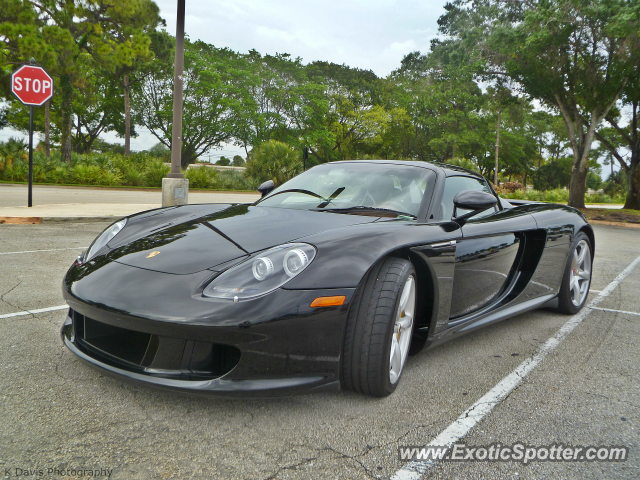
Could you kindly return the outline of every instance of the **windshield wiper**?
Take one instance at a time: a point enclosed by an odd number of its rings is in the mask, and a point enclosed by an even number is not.
[[[332,200],[333,200],[344,191],[346,187],[340,187],[334,191],[325,201],[317,206],[318,209],[324,209],[329,203],[333,203]]]
[[[309,209],[315,211],[325,212],[340,213],[363,212],[385,212],[395,214],[399,216],[404,216],[412,218],[417,220],[417,216],[412,214],[391,209],[384,208],[380,207],[376,207],[364,206],[361,205],[357,206],[348,207],[340,208],[323,208]]]
[[[304,189],[287,189],[275,193],[270,195],[264,198],[271,198],[278,195],[286,193],[300,193],[315,197],[320,199],[324,201],[325,202],[329,201],[329,199],[327,199],[320,195],[314,192]],[[264,199],[260,199],[261,202]]]

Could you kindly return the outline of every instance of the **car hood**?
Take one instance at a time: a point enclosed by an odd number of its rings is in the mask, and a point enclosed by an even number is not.
[[[207,269],[222,270],[228,266],[224,264],[255,252],[327,230],[376,221],[378,217],[362,216],[245,205],[231,205],[211,209],[215,212],[198,216],[186,215],[186,220],[182,221],[174,215],[172,221],[168,223],[162,214],[132,241],[117,246],[108,253],[108,259],[127,265],[170,274],[190,274]]]

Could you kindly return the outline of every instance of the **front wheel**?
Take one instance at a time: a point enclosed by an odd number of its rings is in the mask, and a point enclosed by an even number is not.
[[[586,302],[590,286],[592,271],[592,249],[590,241],[588,237],[585,233],[581,232],[576,235],[572,245],[572,250],[566,265],[561,287],[559,294],[559,303],[558,310],[563,313],[574,314],[578,312],[582,309]]]
[[[403,259],[390,257],[374,267],[358,290],[348,316],[343,351],[341,382],[344,388],[355,391],[381,397],[389,395],[396,389],[402,374],[408,355],[415,321],[416,305],[416,272],[411,262]]]

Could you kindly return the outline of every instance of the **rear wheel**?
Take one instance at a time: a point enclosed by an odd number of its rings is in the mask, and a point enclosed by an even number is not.
[[[581,310],[586,302],[590,286],[592,267],[592,250],[590,241],[588,237],[585,233],[581,232],[576,236],[572,245],[572,251],[566,265],[562,284],[559,295],[559,303],[558,310],[563,313],[574,314]]]
[[[348,316],[343,349],[342,374],[342,386],[347,389],[380,397],[388,395],[394,391],[399,382],[409,353],[416,309],[416,272],[411,262],[398,258],[387,258],[373,268],[364,282],[358,289]]]

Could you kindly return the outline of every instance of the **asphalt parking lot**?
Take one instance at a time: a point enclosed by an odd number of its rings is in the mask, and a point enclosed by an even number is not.
[[[59,333],[66,312],[62,309],[26,315],[13,314],[62,305],[61,284],[66,269],[107,223],[60,223],[36,225],[0,225],[0,457],[0,472],[7,478],[88,478],[83,468],[113,479],[192,479],[391,478],[406,464],[398,459],[398,446],[426,446],[551,337],[572,317],[544,310],[527,313],[410,358],[400,388],[389,398],[375,399],[347,392],[272,399],[194,398],[159,392],[105,377],[76,359],[61,343]],[[640,347],[640,268],[638,264],[532,372],[461,440],[469,445],[512,444],[520,442],[530,445],[615,445],[631,448],[626,462],[439,462],[427,468],[423,478],[640,478]],[[640,232],[635,229],[596,226],[596,250],[591,300],[640,256]]]

